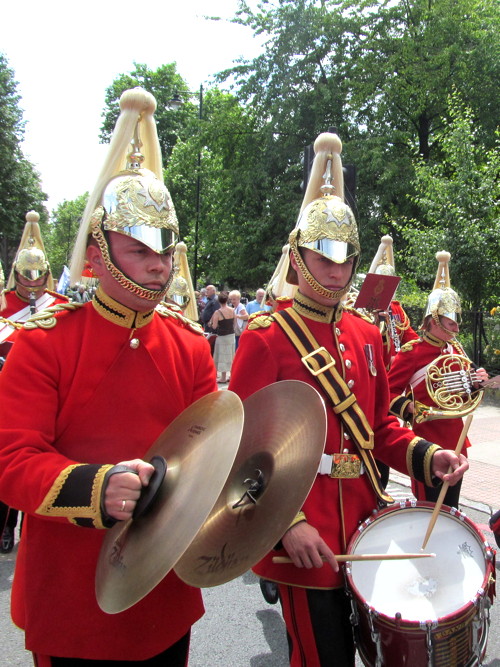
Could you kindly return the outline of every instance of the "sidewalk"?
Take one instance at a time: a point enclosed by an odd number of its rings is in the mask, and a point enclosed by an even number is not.
[[[489,405],[481,405],[475,412],[469,431],[469,438],[472,444],[468,450],[468,454],[470,467],[463,480],[461,492],[461,503],[468,501],[485,505],[489,507],[491,513],[500,508],[500,407]],[[409,487],[411,482],[408,477],[391,470],[391,480]]]

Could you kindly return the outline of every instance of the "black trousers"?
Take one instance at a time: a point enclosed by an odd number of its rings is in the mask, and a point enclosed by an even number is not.
[[[291,667],[307,667],[318,664],[322,667],[355,667],[355,649],[352,625],[350,621],[351,607],[349,598],[343,589],[326,590],[308,589],[278,584],[280,598],[287,634]]]

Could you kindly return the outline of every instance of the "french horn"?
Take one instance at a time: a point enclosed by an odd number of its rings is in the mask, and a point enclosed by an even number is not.
[[[419,401],[415,401],[414,422],[419,423],[436,419],[448,419],[464,417],[474,411],[482,401],[484,394],[484,389],[478,389],[473,386],[480,381],[469,359],[465,356],[457,354],[448,354],[440,357],[428,366],[425,380],[428,393],[437,406],[427,406]]]

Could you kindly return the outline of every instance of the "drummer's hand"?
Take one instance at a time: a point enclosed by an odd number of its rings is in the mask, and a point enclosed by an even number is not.
[[[338,571],[339,567],[332,551],[320,536],[316,528],[312,526],[305,521],[301,521],[288,530],[282,538],[282,543],[296,567],[304,567],[309,569],[313,567],[319,568],[323,566],[326,560],[335,571]]]
[[[458,458],[452,450],[443,449],[438,451],[433,455],[432,464],[432,471],[433,475],[439,478],[444,482],[448,482],[450,486],[455,485],[463,476],[470,466],[467,459],[462,453]],[[452,472],[448,474],[448,470],[451,465]]]
[[[135,509],[136,503],[140,496],[142,487],[148,485],[151,477],[155,470],[152,465],[140,459],[119,462],[125,466],[136,472],[129,472],[117,473],[110,476],[104,495],[104,507],[107,514],[111,517],[121,521],[130,519]]]

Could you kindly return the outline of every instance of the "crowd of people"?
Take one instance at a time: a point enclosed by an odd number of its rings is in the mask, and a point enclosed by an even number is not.
[[[252,315],[262,312],[268,312],[271,308],[265,301],[265,291],[262,287],[257,289],[253,300],[248,301],[248,296],[243,297],[238,290],[222,290],[218,292],[214,285],[208,285],[195,294],[198,306],[199,322],[211,344],[214,361],[218,375],[218,381],[222,384],[226,384],[229,380],[231,368],[235,353],[238,348],[240,336],[246,328]]]
[[[319,135],[315,145],[316,155],[298,221],[291,231],[283,270],[295,293],[292,299],[259,287],[253,300],[209,284],[197,294],[199,323],[183,315],[182,309],[164,302],[173,276],[173,252],[179,236],[175,208],[163,182],[162,161],[154,122],[155,99],[142,88],[123,92],[120,113],[105,161],[83,215],[70,266],[73,284],[79,283],[86,260],[99,284],[90,300],[79,287],[71,301],[52,292],[50,269],[31,218],[27,250],[38,256],[26,259],[19,250],[5,295],[10,309],[0,312],[0,333],[14,342],[0,374],[0,494],[7,515],[11,507],[25,514],[12,591],[12,618],[23,631],[37,667],[132,664],[186,667],[192,627],[204,612],[201,591],[185,584],[172,570],[143,600],[118,615],[104,613],[97,605],[94,588],[96,564],[107,527],[130,518],[155,469],[143,457],[161,432],[192,403],[217,389],[217,377],[243,400],[267,385],[289,378],[307,383],[320,391],[327,407],[327,438],[318,473],[304,504],[274,550],[252,568],[263,580],[274,585],[286,625],[291,666],[354,666],[355,649],[349,601],[337,555],[344,554],[355,530],[375,509],[391,503],[377,466],[377,460],[413,477],[418,498],[430,498],[444,481],[456,490],[468,466],[466,455],[453,453],[461,426],[443,433],[431,421],[426,429],[413,425],[414,400],[432,402],[415,389],[414,370],[441,354],[465,353],[455,342],[460,305],[445,269],[430,297],[422,334],[384,352],[384,335],[395,341],[386,313],[368,314],[346,305],[361,253],[356,219],[344,201],[340,140],[333,134]],[[290,563],[275,563],[275,555],[288,555]],[[395,322],[401,334],[406,325],[402,315]]]

